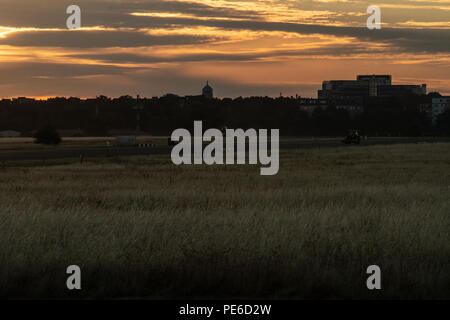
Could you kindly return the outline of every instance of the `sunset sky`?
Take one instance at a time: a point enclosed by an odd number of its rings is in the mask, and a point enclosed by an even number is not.
[[[123,95],[159,96],[169,92],[181,95],[198,94],[207,79],[213,87],[216,96],[225,97],[260,95],[276,96],[280,94],[315,97],[322,81],[329,79],[354,79],[357,74],[392,74],[394,84],[428,84],[428,89],[450,95],[450,0],[399,0],[395,1],[325,0],[132,0],[0,0],[0,97],[28,96],[33,97],[66,96],[93,97],[103,95],[115,97]],[[81,6],[82,30],[66,30],[66,8],[72,4]],[[381,8],[382,30],[367,30],[366,25],[367,15],[366,10],[369,5],[377,5]]]

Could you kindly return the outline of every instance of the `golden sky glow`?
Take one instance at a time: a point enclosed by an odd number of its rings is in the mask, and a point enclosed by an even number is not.
[[[133,1],[111,0],[80,0],[75,2],[81,7],[82,28],[78,30],[67,30],[65,24],[67,18],[66,9],[73,1],[15,0],[0,0],[3,9],[0,13],[0,97],[25,96],[43,97],[54,96],[71,96],[90,97],[99,95],[118,96],[125,94],[147,96],[161,95],[170,92],[182,95],[197,94],[205,81],[210,80],[217,96],[264,95],[275,96],[279,94],[315,97],[322,81],[330,79],[354,79],[357,74],[392,74],[394,83],[428,83],[428,88],[450,96],[450,0],[400,0],[396,1],[324,0],[240,0],[143,0]],[[381,8],[382,30],[369,30],[365,27],[367,18],[366,7],[376,4]]]

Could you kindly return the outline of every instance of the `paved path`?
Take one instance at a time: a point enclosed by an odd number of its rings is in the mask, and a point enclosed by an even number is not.
[[[90,147],[86,148],[50,147],[45,149],[11,150],[0,150],[0,161],[15,160],[42,160],[51,159],[80,158],[81,155],[86,158],[93,157],[123,156],[142,155],[148,155],[169,154],[171,149],[169,146],[158,146],[156,147]],[[448,138],[371,138],[361,141],[361,145],[385,145],[411,143],[423,143],[446,142],[450,142],[450,137]],[[341,141],[333,140],[312,140],[310,141],[286,142],[280,142],[280,149],[300,149],[330,147],[345,147],[350,145],[343,144]]]

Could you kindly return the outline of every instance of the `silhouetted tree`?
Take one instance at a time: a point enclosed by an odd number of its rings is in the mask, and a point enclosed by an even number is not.
[[[40,144],[56,145],[60,143],[61,142],[61,138],[59,134],[53,126],[47,125],[36,132],[34,136],[35,140],[34,142]]]
[[[92,136],[97,136],[102,137],[100,136],[105,136],[108,134],[107,129],[105,125],[101,119],[96,118],[92,118],[87,121],[84,127],[84,131],[85,135]]]
[[[46,101],[21,102],[5,99],[0,101],[0,131],[13,129],[23,132],[30,132],[48,123],[52,124],[58,129],[74,129],[83,128],[87,135],[103,135],[112,130],[134,130],[136,126],[136,111],[134,107],[139,105],[144,107],[140,112],[140,129],[152,135],[170,135],[175,128],[191,128],[194,120],[202,120],[204,129],[226,127],[231,128],[280,129],[280,134],[285,136],[300,135],[345,135],[348,129],[358,129],[369,135],[419,135],[437,130],[431,127],[431,121],[425,112],[420,112],[424,105],[429,105],[433,96],[439,93],[431,93],[426,96],[396,97],[372,97],[364,101],[356,101],[355,106],[364,103],[364,110],[361,114],[347,111],[338,106],[353,105],[351,101],[347,103],[329,101],[329,108],[317,109],[311,114],[302,111],[299,99],[282,97],[275,98],[267,97],[243,97],[206,100],[200,96],[181,97],[171,94],[159,97],[137,99],[130,96],[124,96],[112,99],[101,95],[95,99],[61,98],[53,98]],[[449,134],[446,124],[440,124],[441,134]],[[440,123],[445,123],[445,118]]]

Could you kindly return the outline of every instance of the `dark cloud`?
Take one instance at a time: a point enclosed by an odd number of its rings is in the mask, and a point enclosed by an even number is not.
[[[150,63],[173,62],[187,62],[210,61],[226,60],[229,61],[237,61],[257,59],[257,58],[267,56],[263,54],[235,54],[231,53],[229,54],[223,53],[201,54],[191,54],[179,55],[174,57],[166,56],[160,56],[144,55],[128,53],[112,53],[108,54],[80,54],[70,55],[69,57],[89,59],[100,61],[107,63]]]
[[[159,18],[153,17],[147,19],[153,23],[189,26],[201,26],[216,27],[233,30],[270,31],[277,31],[301,34],[305,35],[314,34],[318,34],[336,36],[354,37],[362,41],[380,42],[389,43],[397,47],[404,47],[407,51],[420,52],[429,52],[434,53],[441,52],[450,53],[450,29],[418,29],[396,28],[383,28],[380,30],[370,30],[365,27],[348,27],[319,25],[292,23],[257,21],[232,21],[210,20],[203,20],[180,18]],[[137,19],[146,19],[146,17],[133,17]]]
[[[203,36],[187,35],[168,35],[158,36],[145,34],[144,32],[132,31],[88,31],[69,30],[65,31],[42,31],[22,32],[14,33],[5,38],[0,39],[0,45],[48,47],[86,48],[123,47],[148,47],[160,45],[181,45],[205,43],[205,42],[213,40]]]
[[[250,10],[242,11],[229,8],[219,8],[193,2],[187,2],[152,0],[125,1],[105,0],[80,0],[76,3],[82,7],[82,27],[102,25],[107,27],[148,28],[172,28],[188,26],[215,27],[233,30],[278,31],[302,34],[317,34],[354,37],[362,41],[380,42],[389,44],[395,48],[403,48],[405,52],[450,53],[450,29],[400,29],[384,28],[380,30],[369,30],[364,27],[342,27],[294,23],[272,22],[263,21],[259,19],[260,13]],[[121,46],[125,47],[148,46],[163,44],[177,44],[181,45],[207,41],[207,39],[190,35],[182,36],[151,37],[138,32],[126,32],[119,31],[112,33],[93,33],[80,35],[76,33],[71,34],[61,33],[38,33],[16,34],[3,39],[0,43],[23,46],[37,46],[96,47]],[[65,28],[66,15],[65,10],[73,2],[68,0],[57,1],[49,0],[23,0],[19,2],[15,0],[2,0],[2,7],[0,11],[0,20],[2,25],[28,27],[48,27]],[[173,12],[189,14],[204,17],[225,17],[246,19],[241,21],[226,21],[214,19],[144,17],[130,15],[131,12]],[[304,9],[321,7],[325,10],[324,4],[307,1]],[[297,3],[288,4],[298,7]],[[360,20],[365,21],[364,15]],[[393,11],[387,11],[389,15]]]
[[[75,58],[89,59],[106,63],[130,63],[135,64],[144,63],[156,63],[187,62],[214,61],[248,61],[274,57],[316,56],[323,55],[344,56],[356,54],[365,54],[374,53],[374,49],[358,44],[354,44],[345,46],[339,45],[328,45],[321,48],[300,50],[275,50],[266,52],[252,53],[215,53],[193,54],[188,54],[173,56],[160,56],[125,53],[114,53],[100,54],[94,53],[69,55],[68,57]],[[382,49],[377,49],[377,52],[381,52]]]
[[[305,35],[318,34],[342,37],[354,37],[361,41],[390,44],[394,48],[402,48],[405,52],[444,53],[450,53],[450,29],[403,29],[384,28],[380,30],[370,30],[366,28],[329,26],[272,22],[250,21],[206,21],[193,19],[157,18],[146,19],[142,17],[133,17],[139,20],[150,20],[154,26],[160,27],[169,25],[217,27],[227,29],[262,31],[279,31]],[[163,45],[182,45],[211,42],[217,40],[206,36],[186,35],[167,35],[161,36],[149,35],[140,31],[75,31],[39,31],[14,33],[0,40],[0,44],[6,45],[21,46],[71,47],[84,48],[107,47],[133,47]]]
[[[181,13],[205,17],[222,17],[233,18],[252,19],[261,15],[257,12],[249,10],[236,10],[228,8],[219,8],[193,2],[164,1],[160,0],[123,1],[105,0],[78,0],[75,2],[71,0],[62,0],[58,1],[52,0],[2,0],[0,14],[1,25],[5,26],[16,27],[61,28],[65,28],[67,18],[66,9],[69,5],[76,4],[80,6],[82,14],[82,25],[86,27],[102,25],[113,27],[122,26],[142,27],[143,23],[132,24],[133,17],[128,14],[132,12],[158,12]]]

